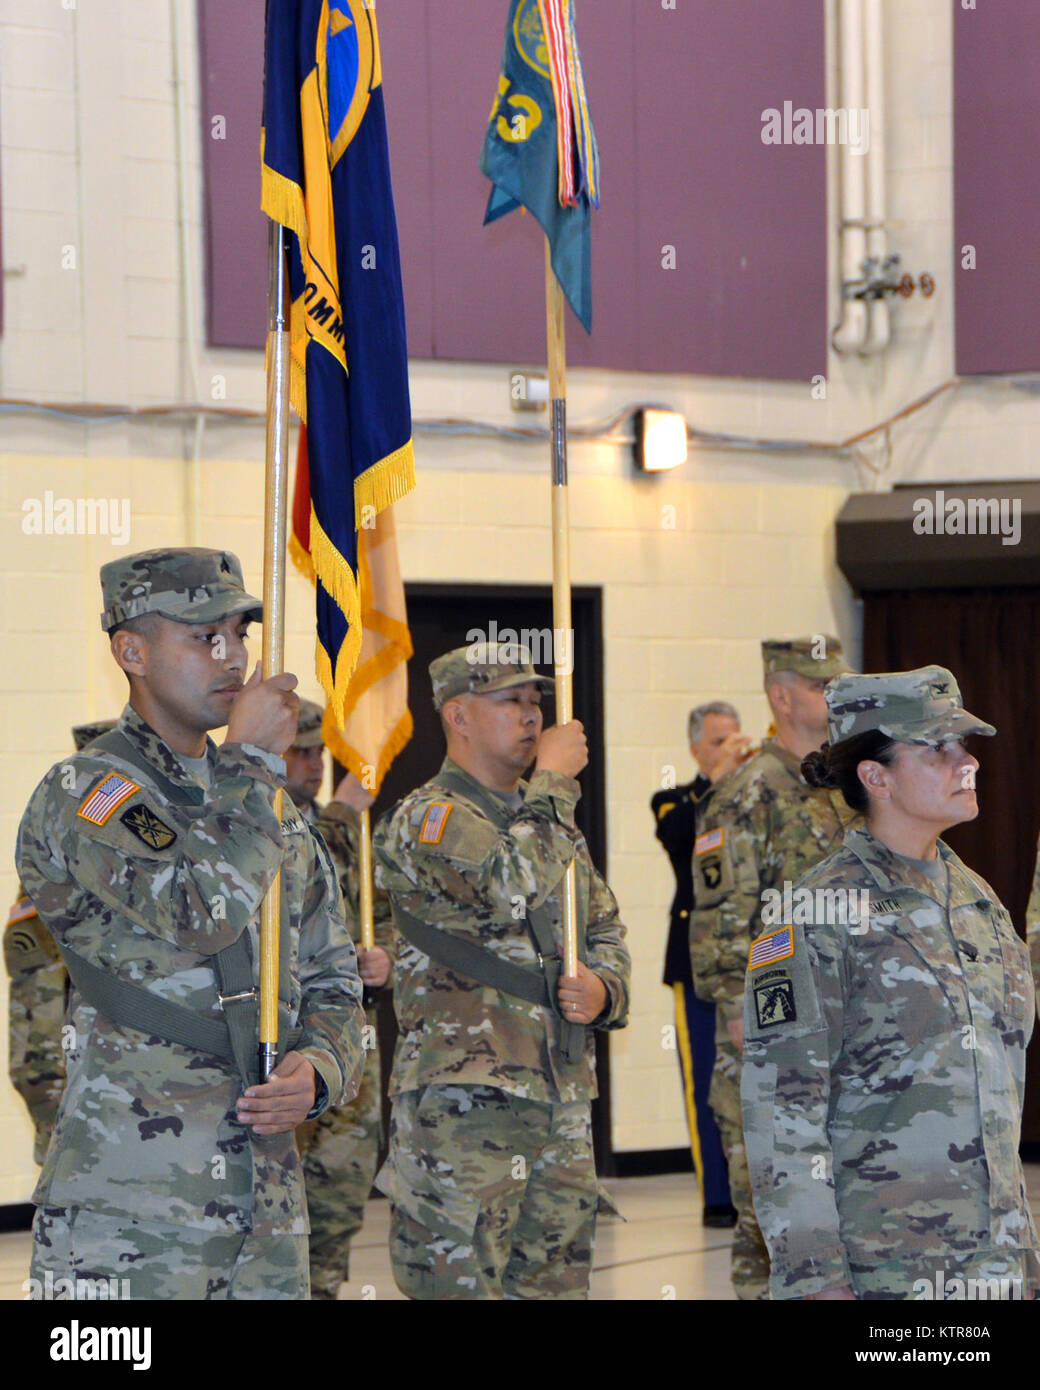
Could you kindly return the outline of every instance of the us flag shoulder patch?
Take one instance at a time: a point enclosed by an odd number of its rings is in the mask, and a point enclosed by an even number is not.
[[[117,773],[109,773],[93,792],[89,794],[79,808],[77,815],[99,826],[104,825],[117,808],[132,795],[141,789],[138,785]]]
[[[37,916],[36,908],[26,895],[18,899],[10,909],[7,925],[11,926],[21,921]]]
[[[747,968],[750,970],[788,958],[794,954],[793,927],[786,926],[757,939],[751,943]]]
[[[694,846],[695,854],[699,856],[712,850],[721,848],[724,843],[725,832],[723,828],[718,828],[709,832],[703,833],[696,838]]]
[[[419,837],[420,842],[428,844],[440,844],[448,819],[453,808],[452,803],[442,802],[435,802],[429,808],[424,818]]]

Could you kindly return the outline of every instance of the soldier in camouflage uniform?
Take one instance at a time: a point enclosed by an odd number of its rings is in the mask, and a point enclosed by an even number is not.
[[[331,801],[322,808],[314,801],[324,773],[321,706],[302,699],[296,737],[286,756],[288,790],[304,817],[317,827],[329,848],[339,879],[347,925],[357,948],[359,971],[366,990],[365,1062],[361,1087],[356,1098],[346,1105],[331,1107],[318,1119],[306,1122],[297,1133],[306,1182],[310,1228],[311,1299],[335,1299],[341,1283],[349,1278],[350,1245],[362,1226],[365,1206],[377,1168],[382,1128],[381,1062],[374,991],[386,983],[393,965],[391,912],[384,893],[374,893],[375,945],[371,951],[360,949],[358,813],[374,800],[351,773],[342,779]]]
[[[62,1045],[62,1031],[67,1003],[68,977],[60,951],[20,883],[4,934],[4,959],[9,978],[9,1074],[13,1085],[25,1102],[35,1129],[33,1157],[36,1163],[42,1165],[51,1135],[65,1079],[65,1060]],[[72,732],[77,752],[115,725],[115,721],[105,720],[74,727]]]
[[[1036,1015],[1027,951],[993,890],[938,838],[942,830],[979,814],[974,785],[977,762],[965,749],[964,738],[996,731],[966,711],[951,672],[933,665],[916,671],[840,678],[827,687],[831,746],[805,759],[805,775],[816,784],[836,786],[867,823],[848,832],[843,847],[803,877],[780,924],[753,942],[748,962],[743,1096],[746,1139],[758,1217],[771,1252],[773,1298],[1032,1298],[1040,1287],[1040,1253],[1018,1154],[1027,1045]]]
[[[1034,981],[1037,992],[1038,1006],[1040,1006],[1040,845],[1038,845],[1038,853],[1034,873],[1034,880],[1027,907],[1026,919],[1027,929],[1027,940],[1030,952]]]
[[[239,561],[226,551],[154,550],[102,566],[103,624],[131,690],[117,728],[48,773],[31,798],[19,830],[17,860],[24,888],[61,948],[74,981],[67,1083],[37,1190],[32,1276],[35,1281],[126,1277],[131,1298],[305,1298],[308,1292],[305,1194],[293,1132],[301,1120],[354,1093],[360,1076],[360,986],[328,851],[291,807],[280,825],[273,808],[296,724],[295,676],[244,679],[247,623],[261,616],[261,602],[244,592]],[[257,919],[260,900],[281,872],[281,1061],[263,1086],[255,1082]],[[227,739],[218,749],[205,733],[227,723]]]
[[[515,644],[474,644],[439,657],[429,667],[449,753],[438,775],[405,798],[382,822],[375,838],[377,880],[390,896],[399,937],[394,989],[399,1035],[390,1087],[393,1105],[389,1160],[380,1180],[392,1198],[391,1255],[396,1284],[416,1299],[587,1298],[598,1193],[591,1139],[590,1100],[596,1093],[592,1028],[619,1028],[626,1021],[630,964],[616,900],[596,870],[574,821],[578,773],[588,759],[580,722],[542,730],[539,684],[527,653]],[[569,862],[576,863],[580,963],[575,977],[561,975],[561,883]],[[534,759],[530,783],[519,780]]]
[[[731,1279],[738,1299],[768,1298],[769,1257],[755,1219],[741,1125],[740,1094],[744,974],[749,941],[761,931],[763,891],[794,883],[807,869],[838,847],[852,815],[835,794],[810,788],[799,773],[802,756],[821,745],[826,735],[825,684],[846,667],[837,638],[766,639],[762,644],[766,694],[779,732],[763,742],[761,749],[716,788],[694,847],[695,908],[690,917],[691,964],[697,996],[716,1003],[716,1054],[710,1098],[727,1153],[731,1198],[739,1213],[731,1253]]]

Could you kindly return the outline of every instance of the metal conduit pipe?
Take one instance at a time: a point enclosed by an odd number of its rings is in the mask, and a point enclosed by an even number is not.
[[[863,280],[863,260],[866,256],[865,205],[866,162],[863,156],[851,153],[849,143],[839,144],[840,190],[840,254],[842,278],[842,319],[832,333],[833,348],[840,353],[859,352],[866,340],[868,313],[865,299],[849,297],[848,287]],[[846,112],[863,110],[864,104],[863,22],[863,0],[839,0],[839,71],[840,101]]]
[[[864,19],[865,95],[869,122],[866,161],[866,252],[873,276],[883,273],[888,252],[886,188],[885,97],[885,80],[883,34],[883,0],[865,0]],[[879,296],[867,300],[868,322],[866,336],[861,351],[865,354],[881,353],[891,340],[891,313],[887,297]]]

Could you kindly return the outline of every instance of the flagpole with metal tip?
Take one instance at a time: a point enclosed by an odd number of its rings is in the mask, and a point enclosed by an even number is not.
[[[573,651],[569,554],[569,522],[566,429],[566,362],[563,293],[551,263],[551,246],[547,237],[545,247],[545,269],[548,371],[549,375],[553,569],[554,666],[557,722],[564,725],[573,719],[573,694],[572,671],[569,659]],[[572,857],[565,874],[562,901],[563,921],[564,975],[577,976],[577,910],[575,862]]]
[[[286,259],[287,234],[283,226],[271,221],[268,230],[269,285],[268,290],[269,320],[266,361],[267,385],[264,543],[262,676],[266,680],[284,670],[284,631],[289,413],[289,340],[288,281]],[[280,871],[276,875],[261,906],[260,963],[259,1072],[261,1083],[269,1077],[277,1062],[281,899]],[[273,807],[280,821],[282,814],[282,789],[277,790]]]

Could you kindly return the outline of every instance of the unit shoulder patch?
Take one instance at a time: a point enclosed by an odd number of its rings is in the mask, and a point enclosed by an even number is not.
[[[756,983],[754,990],[754,999],[756,1019],[759,1027],[766,1027],[797,1021],[797,1014],[793,982],[786,975]]]
[[[453,804],[449,802],[434,802],[429,807],[424,818],[418,838],[421,843],[428,844],[440,844],[448,819],[453,809]]]
[[[677,802],[673,801],[666,801],[659,804],[656,809],[657,819],[662,819],[670,812],[675,809]]]
[[[121,822],[140,840],[150,848],[160,850],[168,848],[176,838],[176,832],[145,806],[139,805],[127,809],[120,818]]]
[[[789,925],[758,938],[751,943],[747,969],[753,970],[793,956],[795,947],[793,928]]]
[[[84,800],[77,812],[77,816],[99,826],[103,826],[118,807],[130,797],[140,790],[139,786],[116,772],[108,774],[94,790]]]
[[[12,906],[10,910],[7,923],[9,927],[21,921],[37,916],[36,908],[29,898],[25,896],[18,899]]]

